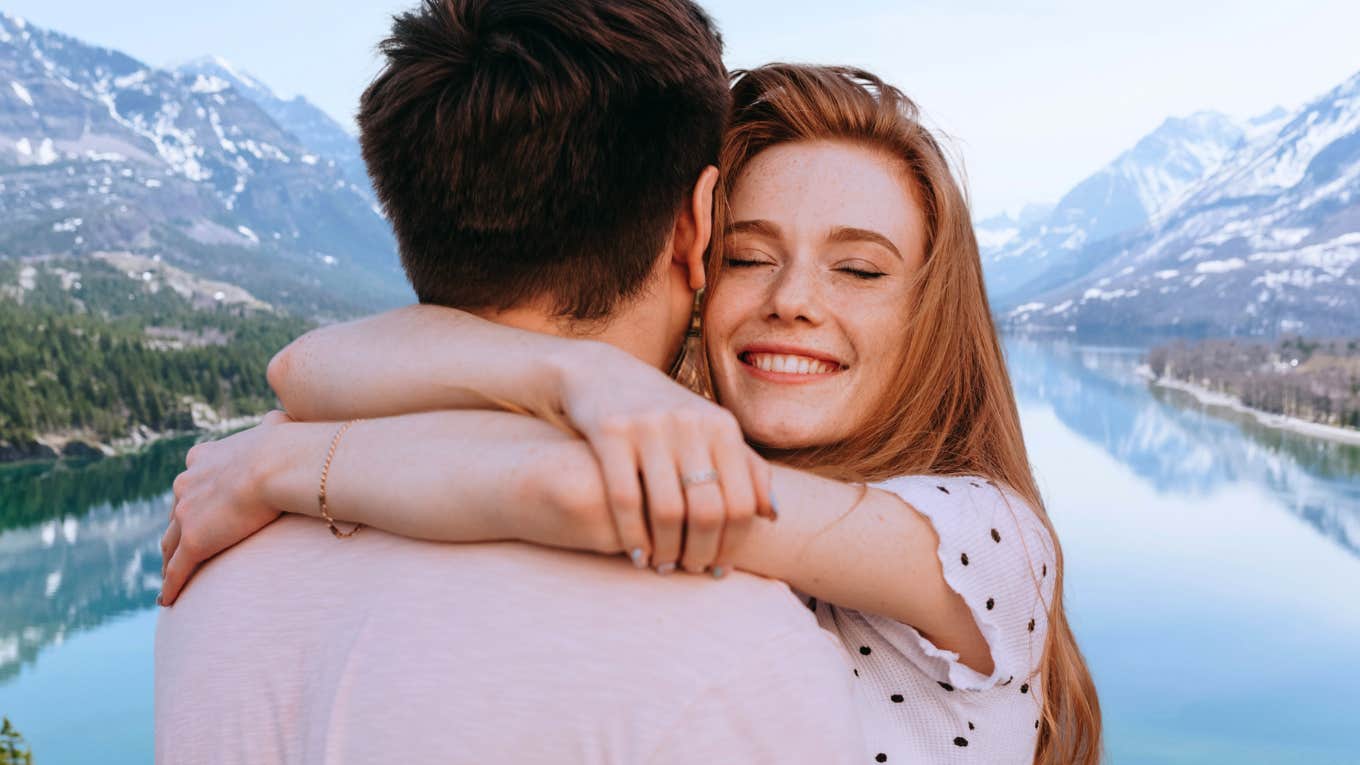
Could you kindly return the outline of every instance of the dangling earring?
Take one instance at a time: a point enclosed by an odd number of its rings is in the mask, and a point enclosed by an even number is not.
[[[687,358],[690,345],[701,337],[702,327],[702,301],[705,292],[705,288],[700,288],[695,294],[689,326],[683,339],[680,347],[668,373],[669,377],[677,380]]]

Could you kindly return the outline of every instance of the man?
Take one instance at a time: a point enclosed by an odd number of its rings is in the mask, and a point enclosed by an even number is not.
[[[583,763],[848,762],[864,751],[851,710],[850,671],[837,646],[782,584],[736,573],[724,580],[639,573],[628,561],[513,544],[437,545],[370,530],[340,541],[312,518],[287,517],[210,562],[158,625],[156,660],[157,759],[161,762],[578,762]],[[384,47],[388,66],[364,95],[360,119],[365,160],[396,231],[408,275],[422,302],[459,307],[506,324],[565,335],[588,334],[664,367],[680,346],[708,240],[713,171],[729,100],[719,40],[708,18],[687,0],[429,0],[398,19]]]

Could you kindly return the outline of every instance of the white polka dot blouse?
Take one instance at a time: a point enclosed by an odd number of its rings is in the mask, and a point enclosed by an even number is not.
[[[978,477],[905,476],[873,485],[896,494],[930,520],[940,540],[938,553],[946,581],[967,603],[991,651],[995,670],[987,677],[958,662],[957,654],[939,648],[911,627],[891,619],[841,608],[803,596],[823,628],[837,635],[849,653],[866,745],[865,763],[985,763],[995,765],[1032,763],[1038,734],[1042,695],[1039,666],[1047,633],[1047,605],[1053,598],[1055,571],[1053,540],[1029,504],[1010,490]]]

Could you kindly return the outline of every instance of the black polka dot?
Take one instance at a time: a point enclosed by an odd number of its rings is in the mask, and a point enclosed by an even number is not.
[[[859,677],[860,674],[857,668],[852,669],[854,676]]]
[[[904,696],[901,694],[892,694],[889,699],[894,703],[902,703],[904,700]]]
[[[961,563],[965,566],[969,565],[969,559],[966,552],[961,554]]]
[[[1023,693],[1028,693],[1029,688],[1029,684],[1023,684],[1020,688],[1020,692]]]
[[[884,753],[880,753],[876,755],[875,760],[877,762],[882,763],[887,761],[887,755]]]
[[[960,736],[954,738],[953,742],[956,746],[963,747],[968,746],[968,742],[966,738]]]
[[[1033,632],[1035,628],[1035,621],[1032,617],[1028,624],[1028,631]]]
[[[969,481],[970,485],[974,487],[979,487],[980,489],[980,484],[974,481]]]
[[[871,654],[872,650],[869,646],[860,646],[859,651],[862,655],[866,655],[866,656]]]
[[[987,610],[991,610],[994,608],[995,602],[993,598],[988,598],[985,605]]]
[[[945,487],[942,485],[937,485],[936,488],[940,491],[946,494],[950,494],[949,490]]]
[[[1046,576],[1047,570],[1047,566],[1045,562],[1042,566],[1041,575],[1042,576]]]
[[[991,536],[995,542],[999,543],[1001,541],[1001,537],[998,531],[994,527],[991,531]]]
[[[970,721],[967,723],[968,725],[969,730],[974,730],[975,728],[974,724]]]
[[[937,684],[942,688],[947,691],[954,691],[954,687],[947,682],[937,681]]]
[[[1006,686],[1011,684],[1013,680],[1013,676],[1010,676],[1006,681],[1000,684],[1002,686]]]
[[[1036,720],[1035,723],[1035,728],[1038,729],[1039,727],[1039,720]]]

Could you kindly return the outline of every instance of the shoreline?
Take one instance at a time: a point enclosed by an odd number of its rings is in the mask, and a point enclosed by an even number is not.
[[[254,426],[261,422],[264,415],[248,415],[200,423],[195,428],[183,430],[153,431],[146,428],[134,429],[134,435],[108,441],[99,441],[68,436],[64,434],[42,434],[33,441],[54,451],[56,456],[44,456],[15,459],[0,459],[0,467],[38,463],[54,463],[66,461],[86,462],[138,454],[158,442],[168,439],[216,433],[225,433]],[[101,454],[97,457],[92,454],[75,456],[63,453],[65,444],[79,441]]]
[[[1270,413],[1247,406],[1236,396],[1213,391],[1192,383],[1165,377],[1152,378],[1149,370],[1147,375],[1151,383],[1158,386],[1188,393],[1203,405],[1224,407],[1253,416],[1259,423],[1267,427],[1293,432],[1300,435],[1327,440],[1348,445],[1360,446],[1360,430],[1351,429],[1314,422],[1286,415]]]

